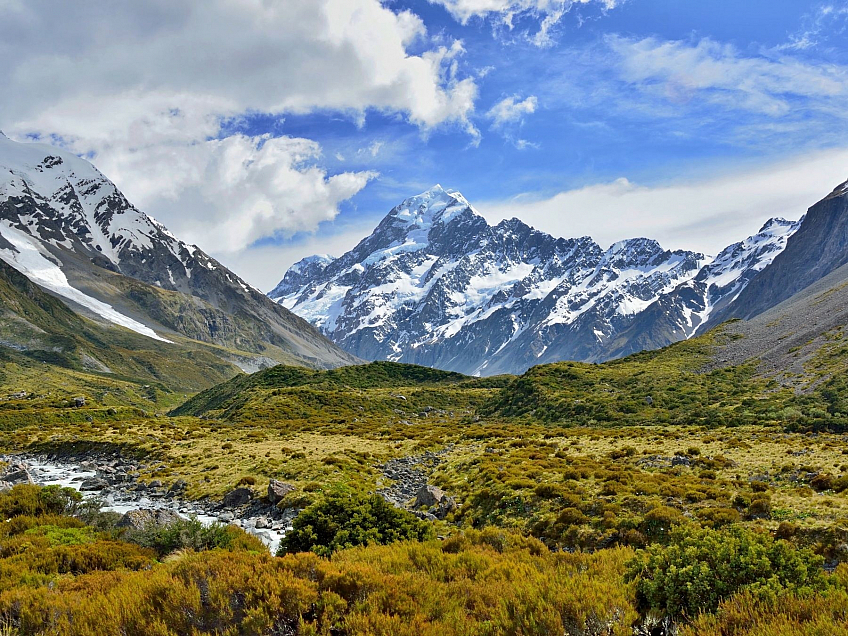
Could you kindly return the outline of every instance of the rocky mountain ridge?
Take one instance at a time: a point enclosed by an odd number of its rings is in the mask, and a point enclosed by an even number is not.
[[[515,218],[490,226],[460,193],[437,186],[396,206],[367,238],[339,259],[324,255],[309,257],[292,266],[269,297],[307,319],[343,348],[360,357],[426,365],[476,375],[523,372],[532,365],[566,359],[600,361],[645,348],[655,348],[694,335],[714,311],[730,303],[760,270],[768,266],[800,224],[772,218],[756,235],[726,248],[714,259],[695,252],[664,250],[656,241],[642,237],[618,242],[605,251],[589,237],[562,239],[537,231]],[[650,322],[641,318],[656,313]]]

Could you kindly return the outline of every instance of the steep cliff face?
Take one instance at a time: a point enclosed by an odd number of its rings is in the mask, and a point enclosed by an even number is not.
[[[774,259],[773,263],[756,276],[731,306],[716,315],[710,326],[731,318],[749,319],[760,314],[818,281],[848,262],[848,181],[839,186],[828,196],[809,209],[799,228],[788,241],[785,250]]]

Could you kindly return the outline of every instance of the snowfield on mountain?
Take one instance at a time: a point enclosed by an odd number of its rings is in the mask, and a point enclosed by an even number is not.
[[[420,364],[477,375],[519,373],[536,364],[566,359],[599,361],[641,349],[658,347],[693,336],[714,310],[731,302],[755,275],[778,255],[801,223],[772,218],[758,234],[726,248],[715,259],[696,252],[664,250],[656,241],[644,237],[621,241],[605,250],[589,237],[562,239],[537,231],[515,218],[490,226],[459,192],[437,186],[398,205],[382,220],[373,233],[338,260],[326,255],[307,257],[290,268],[269,297],[311,322],[342,348],[362,358]],[[630,346],[620,338],[659,306],[663,306],[662,321],[670,326],[651,339],[644,338],[644,324]]]

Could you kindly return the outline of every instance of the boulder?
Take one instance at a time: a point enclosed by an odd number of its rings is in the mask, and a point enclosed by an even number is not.
[[[7,482],[13,485],[18,484],[34,483],[25,465],[11,465],[0,478],[0,480]]]
[[[79,489],[81,491],[97,491],[105,489],[109,486],[108,482],[104,479],[96,477],[82,480]]]
[[[181,519],[179,515],[171,510],[163,509],[153,510],[149,509],[130,510],[117,522],[116,527],[134,530],[142,530],[150,525],[163,526],[173,523]]]
[[[430,485],[424,485],[417,491],[414,506],[416,508],[437,506],[447,495],[438,487]]]
[[[269,481],[267,497],[271,504],[276,504],[281,501],[290,493],[297,489],[293,485],[273,479]]]
[[[178,479],[173,483],[169,489],[169,492],[177,493],[181,493],[186,489],[188,485],[185,479]]]
[[[250,488],[244,487],[239,487],[228,493],[224,497],[222,501],[223,505],[227,507],[235,507],[243,505],[249,502],[253,497],[253,492]]]
[[[444,519],[449,514],[457,509],[457,505],[455,499],[449,496],[437,487],[430,485],[425,485],[418,490],[416,496],[413,506],[420,509],[426,507],[431,516],[438,519]]]
[[[438,519],[445,519],[447,515],[453,512],[458,508],[455,500],[453,497],[445,496],[434,509],[430,509]]]
[[[218,515],[217,519],[219,522],[226,523],[232,522],[234,519],[233,513],[229,512],[223,512]]]

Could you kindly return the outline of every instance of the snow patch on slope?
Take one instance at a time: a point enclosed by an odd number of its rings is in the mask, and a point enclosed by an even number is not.
[[[14,250],[0,248],[0,258],[26,276],[33,282],[49,290],[90,310],[108,321],[131,330],[135,332],[162,342],[172,342],[161,337],[148,327],[122,314],[109,305],[87,295],[72,287],[58,265],[38,247],[30,236],[14,228],[5,220],[0,222],[0,235],[13,246]]]

